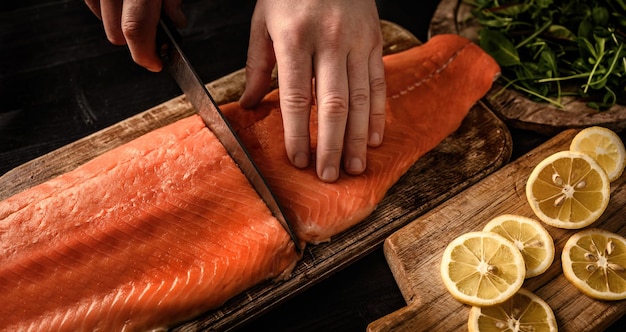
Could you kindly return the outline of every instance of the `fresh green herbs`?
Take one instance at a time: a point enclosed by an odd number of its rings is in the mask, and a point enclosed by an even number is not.
[[[467,0],[474,7],[472,13],[482,27],[479,33],[479,45],[501,65],[503,74],[501,78],[504,88],[513,88],[523,92],[531,99],[545,101],[562,108],[561,97],[571,95],[586,101],[588,106],[601,110],[607,109],[616,104],[626,104],[626,0]]]

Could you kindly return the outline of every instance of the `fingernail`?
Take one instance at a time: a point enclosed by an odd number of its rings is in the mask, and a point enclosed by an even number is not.
[[[379,134],[377,133],[372,133],[370,137],[370,141],[369,144],[372,145],[379,145],[381,143],[381,139]]]
[[[308,164],[308,157],[306,153],[302,152],[298,152],[294,157],[293,162],[295,166],[299,168],[303,168],[307,166]]]
[[[326,182],[332,182],[336,180],[338,176],[337,169],[334,167],[328,167],[324,169],[322,175],[322,180]]]
[[[361,173],[363,170],[363,165],[364,165],[361,159],[359,158],[354,158],[352,159],[351,159],[348,165],[348,169],[353,173]]]

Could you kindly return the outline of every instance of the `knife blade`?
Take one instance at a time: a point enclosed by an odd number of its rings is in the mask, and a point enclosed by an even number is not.
[[[214,133],[258,194],[268,207],[274,217],[279,221],[294,243],[297,251],[301,252],[299,241],[291,225],[285,216],[282,209],[271,190],[266,180],[252,159],[249,153],[236,134],[228,121],[221,111],[197,73],[193,68],[181,48],[179,42],[181,38],[176,30],[166,18],[162,16],[159,23],[157,43],[159,53],[164,63],[164,67],[174,79],[209,129]]]

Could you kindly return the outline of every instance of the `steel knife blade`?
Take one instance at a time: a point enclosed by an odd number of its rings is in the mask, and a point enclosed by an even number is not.
[[[291,225],[285,216],[282,209],[271,190],[266,180],[255,164],[250,155],[219,108],[211,95],[183,52],[179,43],[181,39],[175,28],[162,16],[159,23],[157,44],[159,53],[164,63],[164,67],[174,79],[209,129],[214,133],[272,213],[279,221],[287,232],[294,243],[297,251],[301,251],[300,243]]]

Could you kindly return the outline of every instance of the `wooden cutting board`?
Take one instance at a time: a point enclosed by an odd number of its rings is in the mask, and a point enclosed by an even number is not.
[[[572,129],[563,132],[524,156],[504,167],[430,212],[421,216],[384,241],[385,256],[408,306],[371,323],[367,331],[466,331],[469,307],[453,299],[445,289],[439,274],[440,258],[447,244],[462,233],[482,229],[491,218],[507,213],[518,214],[536,219],[526,199],[525,186],[531,171],[541,160],[555,152],[568,149],[571,140],[578,131]],[[550,268],[543,274],[525,281],[524,286],[546,300],[556,314],[559,331],[599,331],[609,326],[626,312],[626,300],[611,302],[596,301],[582,294],[567,281],[562,273],[560,256],[565,242],[577,230],[563,230],[545,225],[555,242],[556,256]],[[626,225],[624,217],[626,213],[626,174],[611,184],[611,198],[607,209],[601,218],[591,226],[626,235]]]
[[[237,296],[218,309],[207,313],[174,329],[178,331],[215,330],[229,330],[242,325],[279,304],[378,248],[389,235],[427,211],[501,167],[509,160],[512,150],[511,136],[505,125],[481,103],[477,103],[471,110],[459,129],[433,150],[424,156],[390,189],[385,198],[371,215],[357,226],[333,238],[331,242],[315,246],[308,246],[303,258],[286,281],[263,283]],[[94,134],[23,165],[0,177],[0,200],[70,170],[94,157],[150,131],[195,113],[184,96],[180,96]],[[245,85],[245,72],[241,70],[206,85],[219,104],[239,99]],[[419,41],[406,30],[392,23],[383,20],[382,24],[386,55],[419,45]]]

